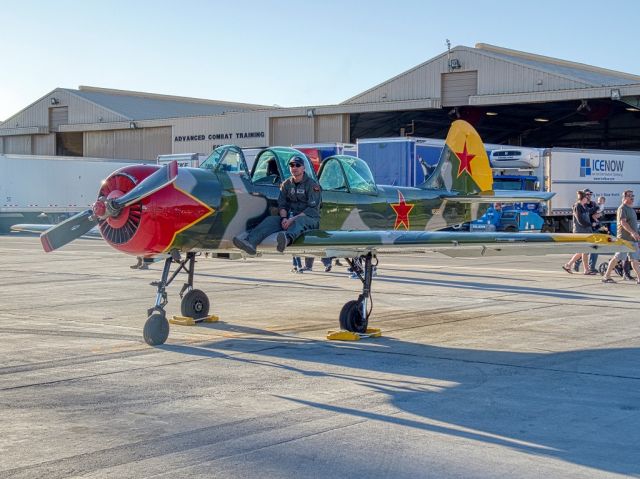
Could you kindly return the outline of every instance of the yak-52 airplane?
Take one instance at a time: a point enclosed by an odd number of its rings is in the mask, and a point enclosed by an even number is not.
[[[339,316],[340,328],[355,332],[365,332],[372,309],[370,299],[373,268],[379,255],[385,253],[438,251],[450,256],[628,251],[628,243],[606,235],[435,231],[476,219],[494,202],[542,201],[552,196],[543,192],[492,191],[493,179],[487,155],[479,135],[468,123],[458,120],[453,123],[436,169],[422,186],[415,188],[376,185],[365,161],[349,156],[334,156],[324,160],[318,176],[322,191],[321,228],[306,233],[287,248],[286,252],[296,255],[346,258],[363,282],[362,295],[344,305]],[[311,164],[301,152],[291,148],[268,148],[261,151],[250,172],[239,147],[228,145],[217,148],[199,168],[178,168],[175,162],[161,167],[154,165],[130,165],[115,171],[102,184],[93,207],[49,229],[40,236],[45,251],[50,252],[83,235],[97,224],[104,239],[115,249],[132,255],[150,257],[164,254],[166,258],[157,290],[155,305],[149,309],[142,336],[150,346],[165,343],[170,331],[164,308],[168,302],[166,288],[183,269],[189,277],[180,292],[182,314],[199,320],[209,314],[209,300],[205,293],[193,287],[196,254],[207,251],[218,257],[228,257],[235,252],[231,238],[254,226],[268,214],[277,214],[275,206],[280,182],[289,176],[288,161],[294,155],[303,158],[307,174],[316,177]],[[258,245],[258,253],[276,253],[275,234]]]

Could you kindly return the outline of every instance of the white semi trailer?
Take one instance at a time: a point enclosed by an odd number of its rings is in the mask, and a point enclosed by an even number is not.
[[[533,204],[523,205],[524,209],[535,211],[545,219],[545,229],[552,231],[571,231],[572,206],[576,201],[576,192],[587,188],[593,191],[593,200],[600,196],[606,197],[605,209],[606,219],[610,221],[615,218],[615,212],[621,201],[623,191],[629,189],[636,191],[636,199],[633,206],[637,211],[640,207],[640,152],[628,151],[572,149],[566,148],[524,148],[511,146],[491,151],[490,159],[494,174],[494,189],[521,189],[536,190],[556,193],[551,200],[538,206]]]
[[[143,163],[142,161],[95,158],[0,154],[0,232],[7,232],[11,225],[19,223],[56,223],[75,213],[88,209],[96,199],[102,181],[117,169],[135,163]]]

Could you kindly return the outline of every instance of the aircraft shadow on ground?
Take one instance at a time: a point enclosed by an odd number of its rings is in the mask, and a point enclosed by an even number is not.
[[[632,301],[622,296],[611,294],[595,293],[591,291],[580,292],[559,290],[556,288],[541,288],[526,286],[513,286],[506,284],[484,282],[464,282],[449,280],[414,279],[401,276],[391,276],[385,275],[374,280],[377,281],[391,283],[421,285],[452,288],[456,290],[477,290],[490,291],[519,294],[526,294],[566,299],[585,300],[592,302],[596,300],[601,301],[609,301],[617,303],[626,303],[637,304],[637,301]],[[492,277],[484,276],[488,281]]]
[[[593,301],[615,302],[616,304],[627,303],[637,305],[637,301],[632,301],[623,296],[590,291],[580,292],[555,288],[541,288],[529,286],[513,286],[508,284],[487,282],[494,277],[483,275],[473,275],[480,280],[484,279],[484,281],[472,282],[440,279],[414,278],[384,274],[375,277],[373,283],[373,294],[377,293],[374,285],[379,282],[398,284],[419,285],[450,288],[457,290],[478,290],[517,294],[525,294],[546,297],[594,302]],[[195,275],[214,279],[238,281],[256,284],[256,283],[277,286],[286,286],[293,285],[301,287],[311,286],[315,289],[334,290],[348,290],[340,285],[312,284],[303,284],[304,278],[297,278],[289,280],[278,280],[248,276],[222,275],[206,273]],[[425,270],[414,272],[432,275],[433,274],[441,275],[445,273]],[[458,276],[468,277],[466,274],[460,275],[453,273],[446,273],[447,277]],[[353,286],[360,287],[360,281],[356,279]]]
[[[382,338],[365,343],[334,343],[273,336],[262,338],[231,339],[197,346],[165,345],[160,348],[182,354],[233,361],[286,371],[304,387],[304,378],[315,377],[351,382],[374,394],[364,393],[360,402],[352,403],[311,400],[288,394],[273,394],[295,405],[314,408],[328,413],[369,420],[501,446],[523,453],[552,458],[606,471],[624,474],[640,474],[640,396],[638,389],[640,377],[631,366],[640,362],[640,348],[597,349],[545,354],[438,347]],[[625,363],[620,370],[607,366],[617,361]],[[368,401],[374,397],[379,399],[376,406],[368,408]],[[392,413],[379,412],[388,408],[397,409]],[[395,375],[385,380],[379,377],[386,374]],[[323,363],[322,371],[313,365]]]

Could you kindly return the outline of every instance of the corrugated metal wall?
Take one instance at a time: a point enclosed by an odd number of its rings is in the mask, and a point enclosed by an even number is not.
[[[18,127],[20,128],[38,126],[49,126],[49,112],[50,108],[59,108],[68,106],[69,98],[69,93],[62,90],[54,90],[28,107],[24,110],[6,120],[5,127],[9,128]],[[57,103],[53,106],[51,102],[53,98]]]
[[[271,118],[271,136],[270,145],[276,145],[285,146],[300,143],[314,143],[314,118],[304,117],[284,117],[280,118]]]
[[[50,130],[54,130],[60,122],[54,125],[50,124],[50,110],[53,115],[61,113],[63,108],[68,108],[67,119],[63,122],[71,124],[126,121],[128,118],[94,104],[64,90],[56,89],[27,108],[6,120],[5,127],[10,128],[16,127],[49,126]],[[57,103],[51,104],[53,98]]]
[[[348,115],[324,115],[316,117],[315,125],[315,142],[348,142],[348,130],[349,124]],[[346,126],[346,135],[345,132],[345,124]]]
[[[135,129],[89,132],[85,132],[83,146],[84,156],[110,158],[155,160],[158,154],[171,154],[171,127],[154,128]]]
[[[72,124],[95,123],[106,122],[127,121],[130,119],[122,115],[99,106],[80,97],[74,95],[70,95],[68,103],[70,113],[69,116],[69,123]]]
[[[26,154],[28,155],[32,154],[31,145],[31,135],[23,135],[19,136],[5,137],[4,140],[4,153],[22,154]]]
[[[562,76],[523,65],[518,65],[498,59],[486,59],[482,68],[481,74],[478,78],[478,95],[498,94],[530,93],[590,87],[587,83],[569,79]]]
[[[561,75],[543,71],[527,65],[493,57],[489,54],[465,47],[457,47],[451,51],[451,57],[459,61],[461,68],[459,72],[478,71],[478,95],[518,93],[528,93],[564,89],[584,88],[588,84]],[[441,74],[449,73],[447,53],[445,53],[351,99],[344,103],[358,103],[396,101],[441,97]]]
[[[68,124],[69,122],[69,112],[67,106],[61,107],[55,107],[49,108],[49,131],[57,131],[59,126],[59,125]]]
[[[172,127],[158,127],[156,128],[147,128],[143,129],[142,159],[149,160],[155,160],[158,155],[172,153]]]
[[[465,71],[467,72],[444,73],[442,76],[442,84],[441,103],[443,107],[454,106],[468,105],[470,96],[477,94],[478,71]]]
[[[142,136],[142,129],[130,129],[128,130],[117,130],[113,131],[114,143],[114,149],[113,158],[134,159],[138,159],[142,157],[142,145],[143,141]]]
[[[96,132],[85,132],[83,140],[83,151],[85,156],[91,157],[110,158],[114,158],[114,136],[113,131],[100,131]]]
[[[55,134],[51,134],[47,135],[32,135],[32,154],[37,155],[55,155]]]

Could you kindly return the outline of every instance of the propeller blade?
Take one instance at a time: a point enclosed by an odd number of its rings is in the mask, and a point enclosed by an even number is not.
[[[116,199],[110,200],[112,207],[117,210],[124,208],[139,201],[172,183],[177,179],[178,169],[177,161],[174,160],[152,174],[146,178],[136,186],[124,195]]]
[[[40,239],[44,249],[47,253],[53,251],[85,234],[96,225],[91,208],[74,216],[52,227],[40,235]]]

